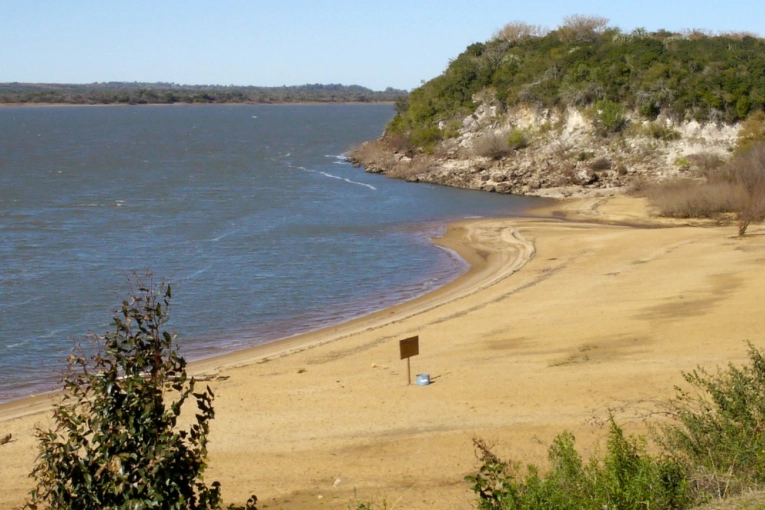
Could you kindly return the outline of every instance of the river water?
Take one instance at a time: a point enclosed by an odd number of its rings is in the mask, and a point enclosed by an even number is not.
[[[341,154],[362,141],[377,137],[393,114],[391,105],[218,105],[201,106],[1,108],[0,118],[0,402],[54,388],[74,343],[88,333],[103,333],[108,327],[112,312],[129,288],[126,280],[131,271],[150,271],[175,282],[171,329],[178,333],[183,355],[192,360],[270,341],[350,319],[415,297],[449,282],[466,269],[462,260],[429,242],[452,219],[516,215],[539,202],[532,199],[408,183],[368,174],[344,162]]]

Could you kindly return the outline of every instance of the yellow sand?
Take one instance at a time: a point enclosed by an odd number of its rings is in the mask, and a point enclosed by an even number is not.
[[[473,265],[469,274],[425,297],[340,326],[193,365],[194,373],[207,375],[217,397],[207,481],[220,480],[227,502],[243,503],[251,492],[259,495],[261,508],[347,508],[356,488],[359,498],[402,509],[470,509],[474,500],[462,478],[476,467],[471,441],[474,436],[497,442],[497,453],[526,462],[544,462],[550,440],[564,429],[572,430],[586,455],[605,434],[604,422],[610,408],[629,430],[641,430],[640,418],[655,409],[655,402],[670,397],[683,369],[746,361],[746,339],[764,347],[762,304],[765,300],[765,229],[755,225],[744,239],[735,237],[735,226],[687,225],[649,219],[643,200],[620,197],[560,203],[537,219],[474,220],[452,225],[441,243],[457,251]],[[36,453],[32,425],[48,423],[49,396],[0,406],[0,438],[10,433],[15,440],[0,447],[0,501],[3,508],[20,505],[32,484],[28,477]],[[398,340],[416,334],[420,336],[420,355],[412,359],[412,375],[427,371],[435,383],[425,387],[406,385],[406,363],[398,359]],[[637,227],[657,223],[665,228]]]

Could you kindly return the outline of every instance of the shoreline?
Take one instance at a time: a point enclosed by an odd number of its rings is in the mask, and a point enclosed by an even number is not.
[[[206,479],[221,481],[225,503],[243,504],[252,492],[268,507],[295,510],[318,507],[345,510],[354,499],[366,502],[396,501],[397,506],[415,510],[436,508],[475,509],[475,497],[463,479],[477,468],[471,440],[477,437],[494,444],[500,458],[545,464],[551,440],[565,429],[575,434],[577,450],[586,458],[604,444],[610,414],[629,433],[645,433],[644,419],[657,420],[656,406],[674,395],[674,385],[683,385],[682,373],[703,365],[707,369],[746,361],[747,340],[765,347],[759,304],[765,297],[760,281],[765,277],[765,225],[755,225],[744,239],[735,236],[735,226],[694,225],[652,218],[644,199],[621,197],[560,202],[529,217],[468,220],[451,224],[443,242],[473,264],[470,271],[450,284],[417,299],[334,327],[192,364],[191,372],[202,377],[216,394]],[[0,438],[11,433],[14,439],[0,447],[6,461],[0,474],[0,499],[10,507],[21,505],[32,484],[28,478],[37,450],[32,431],[35,425],[50,426],[49,395],[14,410],[0,405]],[[430,373],[431,386],[406,385],[407,366],[399,359],[398,339],[420,335],[420,355],[412,359],[412,374]]]
[[[477,247],[470,245],[468,237],[472,227],[488,219],[481,218],[457,221],[445,224],[445,233],[440,237],[430,239],[432,243],[455,253],[467,266],[467,270],[451,281],[427,293],[404,302],[343,322],[259,345],[251,346],[189,362],[187,368],[190,375],[203,378],[213,377],[222,370],[254,363],[261,363],[307,350],[366,331],[370,331],[395,322],[399,322],[483,289],[511,275],[533,257],[533,246],[524,246],[519,251],[524,253],[519,260],[512,261],[512,255],[501,253],[491,257]],[[0,403],[0,422],[46,411],[51,408],[52,401],[62,390],[54,389]],[[514,240],[520,245],[525,245],[523,240]],[[509,262],[509,267],[500,267]]]

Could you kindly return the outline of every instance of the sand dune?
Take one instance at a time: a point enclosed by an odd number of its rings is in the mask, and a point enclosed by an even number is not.
[[[603,424],[610,408],[628,430],[642,431],[641,418],[654,411],[656,403],[671,396],[683,370],[745,361],[746,339],[765,347],[760,303],[765,299],[765,229],[756,225],[745,239],[735,238],[735,228],[651,220],[642,200],[621,197],[558,204],[535,218],[475,220],[453,224],[440,243],[459,252],[471,265],[471,270],[453,283],[421,298],[336,327],[192,365],[195,373],[208,376],[217,397],[207,480],[220,480],[227,502],[242,502],[253,492],[260,496],[262,508],[347,508],[356,488],[359,498],[405,509],[472,509],[473,497],[462,478],[477,466],[470,442],[476,435],[497,443],[497,452],[522,461],[544,462],[549,441],[565,428],[574,432],[583,451],[589,452],[605,432]],[[52,397],[40,397],[0,406],[0,437],[12,433],[15,440],[0,447],[0,499],[4,507],[20,505],[32,482],[26,478],[35,457],[32,425],[49,421],[45,409]],[[420,355],[412,359],[412,373],[428,372],[435,383],[425,387],[406,385],[406,364],[398,359],[398,339],[420,335]]]

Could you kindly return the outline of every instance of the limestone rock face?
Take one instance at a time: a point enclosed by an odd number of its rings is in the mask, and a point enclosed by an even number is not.
[[[739,126],[723,126],[692,121],[678,122],[662,114],[652,123],[634,116],[621,133],[604,136],[598,133],[588,115],[573,108],[560,113],[523,107],[503,113],[489,97],[478,97],[481,102],[475,112],[462,120],[458,137],[443,141],[431,154],[409,148],[406,152],[392,148],[385,138],[363,145],[348,158],[351,162],[364,167],[367,172],[379,173],[413,182],[421,182],[493,192],[532,195],[558,198],[605,195],[624,192],[639,183],[664,181],[682,176],[692,178],[701,176],[700,161],[710,157],[727,158],[736,143]],[[527,143],[523,145],[516,142],[519,131]],[[491,137],[491,148],[487,149],[487,137]]]

